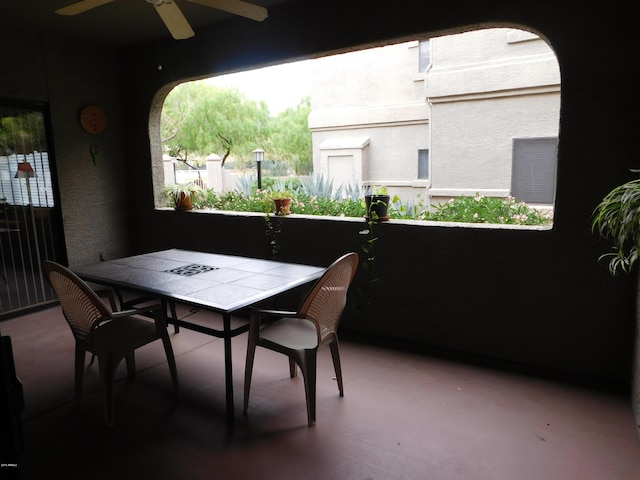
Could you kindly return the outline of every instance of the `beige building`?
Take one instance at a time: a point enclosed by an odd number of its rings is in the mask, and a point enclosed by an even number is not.
[[[308,120],[313,136],[314,170],[334,178],[334,183],[385,184],[391,194],[399,193],[403,198],[428,197],[435,202],[462,195],[515,196],[528,203],[548,205],[553,204],[555,194],[556,150],[559,123],[560,77],[556,57],[546,42],[531,33],[513,29],[502,28],[475,31],[423,41],[413,41],[324,58],[313,63],[312,112]]]

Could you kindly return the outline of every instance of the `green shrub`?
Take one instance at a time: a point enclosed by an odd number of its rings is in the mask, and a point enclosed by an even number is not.
[[[235,190],[219,193],[211,189],[207,189],[204,195],[202,195],[202,204],[196,205],[196,208],[208,208],[216,210],[265,213],[273,210],[273,201],[266,190],[257,191],[250,195]]]
[[[456,198],[435,207],[435,211],[425,214],[425,220],[474,223],[510,224],[519,225],[541,225],[549,223],[549,219],[538,211],[513,197],[501,198],[487,197],[478,194],[473,197],[468,196]]]
[[[389,214],[391,218],[455,222],[527,225],[546,225],[551,221],[541,213],[512,197],[506,199],[487,197],[478,194],[474,197],[460,197],[436,206],[430,211],[421,201],[415,202],[401,201],[397,195],[390,201]],[[305,188],[297,188],[293,193],[291,212],[297,214],[325,216],[364,217],[366,209],[364,198],[341,198],[333,196],[314,195],[305,192]],[[220,193],[208,188],[200,196],[194,207],[202,209],[207,208],[226,211],[236,211],[268,213],[274,210],[270,189],[255,190],[249,195],[240,191],[231,191]],[[276,190],[283,185],[275,185]]]

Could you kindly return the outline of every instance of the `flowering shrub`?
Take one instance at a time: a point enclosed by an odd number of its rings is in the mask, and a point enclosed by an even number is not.
[[[477,195],[473,197],[460,197],[436,206],[434,211],[426,216],[427,220],[457,222],[504,224],[527,225],[544,225],[551,221],[538,211],[511,196],[506,199]]]
[[[194,200],[194,207],[201,209],[210,209],[228,211],[255,212],[267,213],[273,211],[274,207],[273,201],[268,190],[256,190],[250,196],[240,191],[235,190],[224,192],[217,192],[212,189],[208,189],[196,200]]]
[[[512,197],[506,199],[487,197],[478,194],[474,197],[460,197],[430,208],[420,202],[413,204],[401,201],[397,196],[392,199],[389,206],[389,216],[394,219],[407,219],[454,222],[530,225],[542,225],[550,223],[550,219],[535,209],[528,206]],[[250,194],[234,191],[219,193],[207,188],[194,201],[194,208],[233,211],[269,213],[275,211],[270,190],[255,190]],[[295,214],[352,217],[364,217],[366,213],[364,198],[348,198],[314,195],[298,189],[292,196],[291,212]]]
[[[356,217],[364,216],[366,209],[363,198],[356,200],[323,196],[310,195],[303,193],[298,193],[293,200],[292,211],[296,213],[311,215],[337,216]]]

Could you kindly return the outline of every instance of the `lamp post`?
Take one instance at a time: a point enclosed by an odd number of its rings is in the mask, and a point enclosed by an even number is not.
[[[262,189],[262,188],[261,165],[264,159],[264,150],[260,149],[257,149],[253,151],[255,160],[257,165],[257,174],[258,190]]]

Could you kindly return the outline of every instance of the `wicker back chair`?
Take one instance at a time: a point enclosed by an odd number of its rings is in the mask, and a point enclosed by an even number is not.
[[[82,396],[83,378],[86,352],[90,352],[98,358],[106,424],[110,427],[114,422],[113,385],[116,369],[124,357],[126,361],[128,377],[133,380],[135,374],[135,359],[134,352],[138,348],[156,340],[162,341],[170,370],[176,395],[178,395],[178,383],[177,370],[163,309],[158,305],[149,306],[123,311],[114,312],[115,302],[111,301],[111,308],[82,280],[66,267],[51,261],[43,261],[42,270],[59,299],[64,316],[70,327],[75,339],[75,395],[78,402]]]
[[[245,370],[244,403],[243,414],[247,413],[252,373],[256,346],[260,346],[289,356],[290,378],[296,377],[298,365],[303,374],[307,407],[308,426],[314,425],[316,418],[316,359],[318,349],[327,343],[330,347],[340,396],[344,396],[337,332],[340,319],[346,304],[347,292],[357,269],[359,258],[357,253],[353,252],[341,257],[329,266],[306,297],[299,310],[291,311],[256,309],[252,311]],[[274,317],[276,321],[263,325],[262,320]]]

